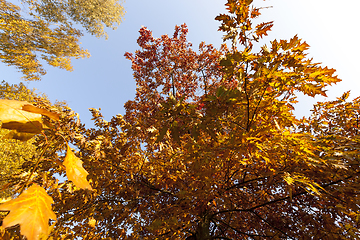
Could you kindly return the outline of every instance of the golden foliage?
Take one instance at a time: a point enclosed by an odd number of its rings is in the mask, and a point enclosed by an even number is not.
[[[349,92],[336,100],[315,104],[312,117],[299,119],[293,114],[298,92],[311,96],[326,95],[325,88],[340,81],[334,74],[335,70],[320,66],[307,57],[308,44],[295,36],[288,40],[275,40],[254,50],[255,44],[271,30],[272,22],[253,25],[253,19],[260,15],[260,9],[251,6],[252,0],[227,0],[228,13],[216,18],[221,21],[220,30],[224,31],[226,39],[231,40],[232,48],[223,46],[218,50],[211,45],[200,44],[199,51],[194,51],[186,38],[187,25],[177,26],[173,36],[153,37],[150,30],[141,27],[138,42],[140,49],[133,54],[126,52],[126,57],[131,61],[137,86],[135,99],[125,104],[126,114],[114,116],[110,121],[105,121],[99,110],[91,109],[95,126],[88,129],[81,123],[78,115],[65,106],[58,121],[54,121],[54,127],[37,136],[36,143],[40,155],[36,161],[22,166],[22,175],[10,182],[23,188],[32,183],[41,183],[53,199],[58,221],[50,235],[55,239],[81,237],[85,239],[270,239],[359,239],[359,193],[359,157],[360,141],[358,136],[360,103],[359,98],[348,102]],[[69,145],[76,147],[76,156]],[[51,112],[48,104],[42,108]],[[61,179],[66,171],[68,179]]]
[[[55,4],[53,1],[39,0],[25,0],[23,1],[28,8],[28,13],[26,17],[22,15],[19,7],[8,1],[0,0],[0,57],[1,61],[10,66],[15,66],[23,73],[26,80],[39,80],[46,72],[40,62],[39,56],[51,66],[62,68],[71,71],[71,58],[82,58],[90,56],[88,52],[80,47],[79,39],[83,34],[81,30],[73,27],[73,23],[81,24],[87,31],[99,37],[106,35],[103,27],[110,27],[114,28],[119,24],[124,13],[123,7],[116,0],[102,1],[59,1]]]
[[[13,195],[13,188],[11,187],[4,188],[7,183],[8,185],[11,181],[13,175],[14,176],[21,173],[22,171],[21,167],[23,163],[27,161],[30,162],[33,156],[36,156],[36,147],[37,146],[33,145],[34,139],[25,142],[21,142],[17,140],[12,140],[17,138],[12,136],[12,139],[7,139],[7,136],[13,132],[5,129],[0,129],[0,184],[0,198],[7,197]],[[29,137],[34,137],[31,133]]]
[[[104,1],[90,0],[84,1],[68,0],[55,2],[43,0],[23,0],[31,6],[31,13],[48,21],[61,23],[68,25],[68,23],[72,21],[81,25],[90,33],[98,37],[107,36],[106,32],[103,30],[107,27],[114,29],[120,24],[124,15],[125,11],[122,5],[118,0],[108,0]]]
[[[0,129],[0,188],[2,189],[0,192],[0,198],[5,197],[11,196],[13,193],[13,187],[9,187],[4,190],[4,185],[9,183],[11,178],[21,172],[21,166],[24,162],[29,161],[36,155],[36,146],[32,144],[35,140],[31,138],[35,135],[32,133],[28,133],[18,132],[15,130]],[[32,91],[28,89],[22,84],[14,85],[10,85],[3,81],[0,85],[0,98],[5,99],[20,100],[29,102],[33,102],[37,95]],[[26,141],[28,142],[19,142],[21,141]],[[12,139],[18,139],[19,141]]]

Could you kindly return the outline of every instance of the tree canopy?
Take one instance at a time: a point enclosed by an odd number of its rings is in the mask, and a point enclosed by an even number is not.
[[[81,49],[79,40],[85,31],[98,37],[106,36],[105,27],[109,27],[115,29],[120,22],[124,14],[124,10],[121,4],[116,0],[97,1],[99,0],[77,1],[72,0],[66,1],[32,0],[21,0],[23,9],[9,1],[0,0],[0,60],[7,65],[16,67],[23,73],[26,80],[39,80],[46,72],[41,61],[45,62],[52,66],[61,68],[72,71],[71,58],[81,58],[90,56],[87,50]]]
[[[0,211],[11,211],[4,219],[0,234],[10,236],[12,226],[19,224],[21,233],[31,240],[44,236],[55,239],[75,239],[80,236],[84,239],[184,239],[191,240],[232,239],[359,239],[359,189],[359,139],[358,135],[360,103],[358,98],[348,102],[349,93],[345,93],[335,101],[320,102],[314,106],[311,117],[299,119],[293,114],[298,92],[313,97],[319,95],[326,96],[326,88],[340,81],[334,70],[313,62],[307,55],[309,45],[297,36],[287,40],[275,40],[258,48],[253,47],[271,30],[272,22],[253,24],[254,20],[260,16],[261,9],[251,5],[252,0],[227,0],[227,13],[215,17],[221,24],[219,30],[224,32],[224,40],[231,40],[231,46],[224,45],[218,49],[202,42],[196,51],[186,39],[188,31],[186,25],[176,26],[172,37],[164,35],[156,39],[148,28],[140,28],[138,42],[140,49],[124,55],[131,61],[137,86],[135,98],[125,104],[126,114],[115,116],[107,122],[96,108],[91,110],[95,127],[86,129],[78,117],[70,108],[54,109],[47,102],[39,100],[32,104],[21,102],[0,102],[7,111],[14,110],[34,114],[40,122],[35,140],[39,155],[34,162],[22,165],[22,172],[12,183],[20,185],[19,196],[0,205]],[[17,120],[12,127],[27,132],[30,120],[26,119]],[[30,212],[23,210],[31,207],[37,213],[36,218],[29,222],[23,221]],[[44,222],[53,224],[51,228]]]

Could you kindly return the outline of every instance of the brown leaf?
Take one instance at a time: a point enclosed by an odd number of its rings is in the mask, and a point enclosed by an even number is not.
[[[7,228],[19,224],[20,228],[21,234],[26,236],[28,240],[38,240],[42,236],[47,236],[49,227],[49,219],[56,220],[56,216],[51,208],[51,204],[54,203],[53,200],[46,192],[43,188],[35,184],[34,184],[25,191],[17,198],[4,203],[0,205],[0,211],[10,211],[10,213],[4,218],[3,222],[2,227]]]
[[[82,164],[83,162],[77,157],[75,155],[72,151],[70,147],[67,144],[67,150],[65,158],[63,164],[66,168],[66,172],[68,179],[72,181],[79,188],[92,190],[92,188],[86,178],[88,174],[88,172],[83,168]]]

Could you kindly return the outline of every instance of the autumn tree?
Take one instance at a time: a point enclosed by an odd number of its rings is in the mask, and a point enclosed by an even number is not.
[[[39,125],[42,131],[35,140],[41,155],[34,164],[23,165],[24,176],[18,183],[23,185],[19,197],[0,205],[1,210],[11,212],[3,221],[6,227],[18,224],[29,239],[37,239],[41,235],[48,235],[54,239],[74,239],[80,236],[84,239],[186,239],[190,240],[231,239],[359,239],[359,140],[357,136],[359,123],[359,99],[348,102],[348,92],[336,100],[315,104],[312,117],[299,119],[293,114],[298,92],[309,96],[326,95],[326,87],[341,81],[334,74],[335,70],[314,63],[307,56],[308,44],[296,36],[288,40],[275,40],[258,48],[253,47],[271,30],[272,22],[253,24],[254,19],[260,16],[260,8],[251,6],[252,0],[227,0],[227,13],[215,17],[221,22],[220,29],[231,43],[229,47],[223,46],[217,49],[202,42],[196,52],[186,38],[187,25],[177,26],[173,36],[153,37],[150,30],[141,27],[138,42],[140,49],[133,54],[124,54],[131,61],[137,86],[135,99],[125,104],[126,114],[114,116],[110,121],[104,120],[99,110],[91,109],[95,127],[88,129],[80,122],[79,117],[68,108],[58,111],[52,111],[46,103],[38,102],[35,109],[21,102],[12,102],[7,109],[43,114],[42,119],[48,120],[51,126]],[[31,214],[27,205],[44,214],[30,223],[23,222],[26,214]],[[40,232],[37,221],[48,222],[57,219],[50,234],[44,223]],[[66,178],[62,183],[56,174]],[[56,215],[49,211],[51,203]],[[44,200],[41,206],[36,199]]]
[[[0,0],[0,60],[7,65],[16,67],[23,73],[26,80],[39,80],[41,76],[46,73],[40,61],[41,59],[50,65],[72,71],[71,58],[81,58],[90,56],[87,50],[80,47],[79,39],[85,31],[98,37],[106,36],[105,27],[115,28],[121,21],[124,14],[124,10],[121,4],[116,0],[99,1],[95,0],[81,1],[73,1],[21,0],[23,9],[9,1]]]

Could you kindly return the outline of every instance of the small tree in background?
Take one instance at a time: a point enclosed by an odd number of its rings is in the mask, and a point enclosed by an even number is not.
[[[0,58],[2,62],[9,66],[14,66],[20,70],[24,75],[25,80],[39,80],[46,72],[41,63],[40,59],[52,66],[61,68],[72,71],[71,58],[82,58],[91,56],[88,52],[80,47],[79,39],[83,34],[84,30],[89,33],[98,37],[106,36],[105,27],[115,28],[120,23],[125,11],[120,3],[116,0],[99,1],[95,0],[77,1],[21,0],[23,11],[19,6],[4,0],[0,0]],[[77,27],[73,26],[77,23]]]

